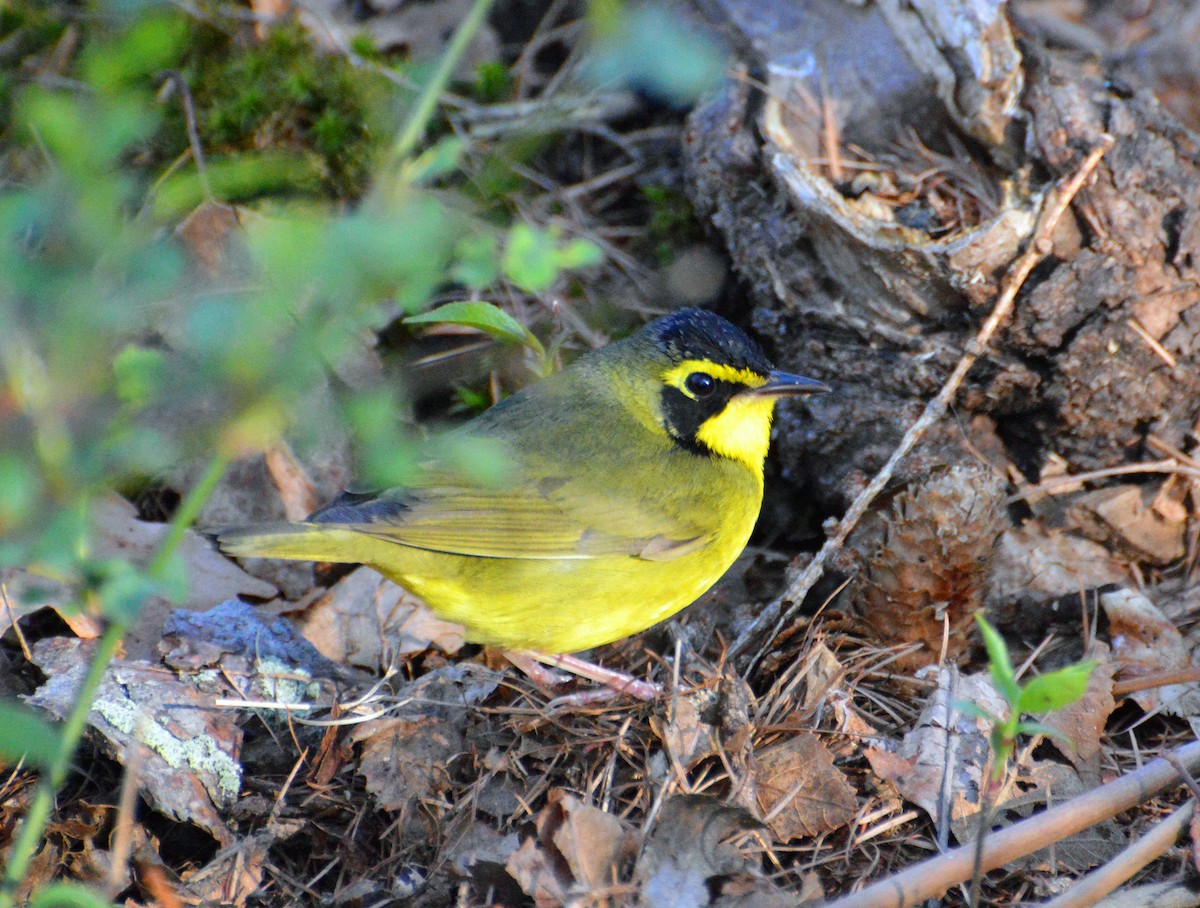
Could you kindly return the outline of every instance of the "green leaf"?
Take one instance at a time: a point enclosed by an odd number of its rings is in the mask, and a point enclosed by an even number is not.
[[[269,192],[300,191],[314,191],[319,183],[317,166],[312,160],[295,153],[279,150],[266,150],[259,152],[231,154],[225,157],[213,156],[207,160],[206,171],[208,187],[217,198],[227,201],[255,198]],[[161,180],[153,199],[153,209],[156,217],[162,220],[171,220],[191,211],[206,199],[206,187],[198,172],[193,169],[180,169]]]
[[[999,691],[1008,703],[1015,708],[1019,700],[1020,692],[1004,640],[983,616],[982,613],[976,613],[976,621],[980,628],[988,655],[990,671]]]
[[[29,763],[44,769],[50,766],[57,755],[61,746],[58,732],[37,713],[33,710],[14,703],[0,701],[0,755],[6,762],[13,763],[23,758]]]
[[[465,237],[458,243],[455,252],[456,260],[450,271],[451,278],[470,288],[479,289],[491,285],[499,278],[500,266],[497,238],[490,234],[477,234]]]
[[[563,268],[571,269],[588,267],[600,264],[603,260],[603,253],[599,246],[589,240],[578,239],[569,243],[560,250],[557,256],[558,264]]]
[[[956,700],[952,702],[952,707],[964,715],[983,720],[991,725],[995,725],[1001,720],[974,702],[963,700]]]
[[[430,182],[458,170],[465,146],[464,141],[456,136],[447,136],[405,164],[401,178],[403,182],[416,185]]]
[[[130,344],[117,353],[113,362],[113,369],[118,397],[125,403],[136,408],[141,408],[147,404],[164,381],[165,361],[161,351]]]
[[[465,301],[449,303],[433,310],[404,318],[405,324],[453,324],[480,330],[500,340],[515,343],[528,344],[531,334],[521,323],[493,304],[481,301]]]
[[[1064,741],[1068,741],[1071,739],[1059,730],[1051,727],[1042,723],[1032,722],[1020,722],[1018,728],[1018,734],[1031,735],[1040,735],[1055,738]]]
[[[687,103],[718,86],[721,82],[725,56],[720,46],[690,25],[665,3],[612,3],[596,2],[590,5],[594,47],[583,68],[585,78],[600,86],[624,85],[648,92],[675,104]]]
[[[147,599],[155,595],[163,595],[162,586],[128,562],[116,558],[92,563],[89,568],[97,579],[101,611],[105,617],[127,624],[133,624]]]
[[[544,230],[536,230],[525,224],[517,224],[512,227],[509,233],[502,264],[503,273],[523,290],[536,293],[548,290],[558,276],[559,270],[558,252],[553,234]]]
[[[42,489],[42,481],[35,469],[19,457],[8,452],[0,452],[0,536],[31,516],[38,502]]]
[[[135,80],[152,78],[160,71],[176,64],[188,30],[184,17],[165,17],[145,18],[137,21],[115,42],[89,47],[84,54],[84,70],[87,81],[103,91],[116,92]]]
[[[68,883],[54,883],[37,892],[30,903],[30,908],[113,908],[112,903],[101,898],[90,890],[76,884]]]
[[[1020,713],[1039,714],[1060,709],[1080,699],[1085,693],[1090,675],[1098,663],[1093,660],[1068,666],[1058,670],[1033,678],[1023,685],[1017,705]]]

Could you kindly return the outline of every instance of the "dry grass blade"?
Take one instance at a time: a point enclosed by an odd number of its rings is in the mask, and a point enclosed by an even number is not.
[[[842,546],[869,506],[890,480],[899,464],[931,426],[944,415],[965,377],[1001,325],[1010,315],[1018,293],[1033,270],[1052,250],[1052,237],[1056,226],[1076,195],[1091,176],[1103,156],[1114,143],[1111,137],[1105,136],[1070,177],[1060,181],[1047,195],[1028,246],[1011,267],[991,313],[965,351],[939,392],[926,406],[922,414],[906,433],[888,461],[856,499],[840,521],[835,535],[827,541],[803,573],[746,630],[731,648],[731,657],[740,654],[758,634],[772,615],[785,603],[790,603],[779,616],[767,638],[768,642],[780,633],[801,607],[807,594],[821,577],[829,560]],[[748,674],[765,654],[765,643],[746,668]]]

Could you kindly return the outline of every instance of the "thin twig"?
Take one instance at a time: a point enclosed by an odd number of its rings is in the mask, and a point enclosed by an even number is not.
[[[983,353],[995,333],[1010,315],[1017,295],[1032,271],[1052,250],[1052,236],[1058,222],[1112,144],[1113,139],[1105,134],[1070,178],[1061,181],[1047,194],[1029,244],[1010,269],[991,314],[971,341],[939,393],[926,406],[922,414],[907,432],[885,465],[857,498],[840,521],[835,535],[827,541],[800,577],[794,581],[777,601],[770,604],[743,633],[731,648],[732,656],[742,652],[784,603],[789,603],[776,621],[765,642],[745,670],[748,675],[764,654],[767,646],[787,625],[802,607],[806,595],[823,575],[828,561],[840,549],[869,506],[890,480],[899,464],[932,425],[944,415],[969,370]]]
[[[1115,682],[1112,691],[1113,697],[1122,697],[1145,690],[1179,684],[1188,684],[1200,682],[1200,667],[1194,667],[1134,677]]]
[[[1149,863],[1165,854],[1175,843],[1192,818],[1196,802],[1192,800],[1176,810],[1169,817],[1157,824],[1146,834],[1059,896],[1043,904],[1043,908],[1087,908],[1128,880]]]
[[[1180,781],[1177,771],[1162,757],[1137,770],[990,835],[984,849],[982,864],[984,873],[1079,832],[1148,800]],[[940,895],[948,889],[970,877],[975,847],[972,842],[874,883],[857,892],[829,903],[828,908],[908,908]],[[1193,769],[1200,764],[1200,742],[1193,742],[1175,751],[1174,755],[1182,765]]]
[[[1155,473],[1187,476],[1193,478],[1200,478],[1200,469],[1181,464],[1172,459],[1162,461],[1127,464],[1075,474],[1066,474],[1050,477],[1011,496],[1005,502],[1009,504],[1036,495],[1050,495],[1075,491],[1079,484],[1120,475],[1148,474]]]
[[[211,201],[214,197],[207,170],[205,157],[198,129],[195,108],[189,85],[183,75],[179,71],[170,70],[163,74],[164,83],[168,84],[179,94],[192,156],[196,166],[198,179],[205,199]]]

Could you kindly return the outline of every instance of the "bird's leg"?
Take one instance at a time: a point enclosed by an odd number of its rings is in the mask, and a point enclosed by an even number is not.
[[[540,689],[548,693],[560,687],[570,681],[572,676],[564,672],[556,672],[541,663],[539,654],[522,650],[501,650],[502,655],[520,671],[525,675]]]
[[[614,693],[627,695],[640,700],[651,701],[663,693],[660,685],[638,679],[628,674],[600,666],[572,655],[551,655],[532,650],[504,651],[508,659],[538,684],[538,674],[545,676],[547,670],[540,666],[550,666],[593,681],[603,685]]]

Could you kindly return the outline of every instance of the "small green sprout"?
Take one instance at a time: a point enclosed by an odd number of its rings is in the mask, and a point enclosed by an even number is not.
[[[988,653],[990,673],[998,690],[1009,706],[1009,715],[1002,719],[973,703],[960,701],[955,704],[964,713],[986,720],[992,726],[990,738],[994,757],[992,772],[993,783],[999,780],[1015,749],[1018,736],[1037,734],[1062,737],[1058,731],[1040,723],[1023,719],[1023,715],[1042,714],[1063,708],[1083,697],[1091,674],[1098,663],[1094,661],[1080,662],[1031,679],[1022,684],[1018,682],[1004,640],[981,613],[975,615]]]

